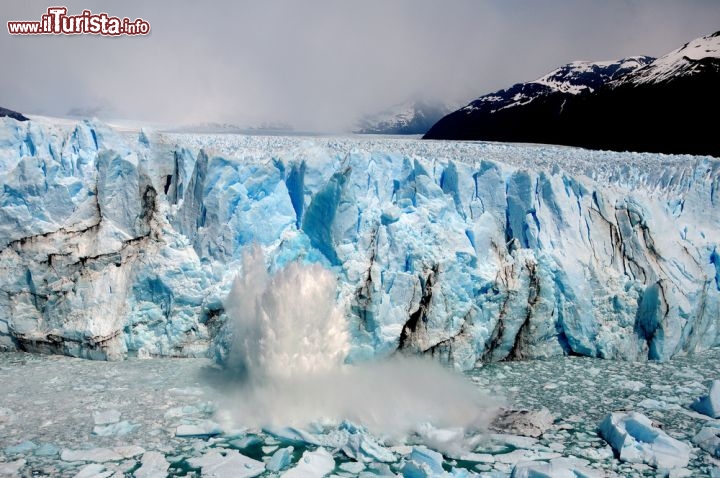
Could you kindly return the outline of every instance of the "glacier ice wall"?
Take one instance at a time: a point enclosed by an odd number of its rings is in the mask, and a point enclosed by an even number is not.
[[[707,157],[607,153],[560,147],[359,138],[298,138],[124,132],[96,122],[16,121],[1,119],[0,138],[0,347],[114,360],[127,354],[189,356],[211,353],[223,361],[230,342],[223,302],[241,266],[242,251],[251,243],[263,247],[271,272],[295,260],[329,267],[338,277],[337,298],[348,317],[352,345],[349,360],[359,361],[403,351],[430,354],[465,370],[478,362],[572,354],[625,359],[664,359],[720,344],[720,161]]]

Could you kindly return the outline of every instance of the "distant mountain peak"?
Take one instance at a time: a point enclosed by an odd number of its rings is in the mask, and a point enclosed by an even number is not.
[[[422,99],[411,99],[393,106],[376,114],[366,116],[359,121],[355,132],[361,134],[396,134],[400,135],[423,134],[427,132],[431,126],[451,110],[449,107],[439,103]]]
[[[698,38],[687,43],[680,48],[661,57],[627,78],[627,80],[636,84],[657,83],[673,78],[695,74],[707,68],[707,62],[714,63],[720,62],[720,30],[710,35]]]
[[[0,117],[9,117],[14,119],[18,121],[28,121],[29,119],[20,113],[19,113],[15,111],[0,107]]]

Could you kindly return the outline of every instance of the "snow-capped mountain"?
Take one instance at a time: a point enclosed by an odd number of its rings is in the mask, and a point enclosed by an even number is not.
[[[536,80],[530,82],[516,84],[506,90],[502,90],[482,96],[459,110],[466,112],[488,112],[493,113],[502,109],[526,105],[539,98],[555,97],[560,102],[567,96],[591,93],[611,81],[616,80],[652,62],[655,58],[644,56],[626,58],[615,62],[596,62],[576,61],[556,69]]]
[[[450,111],[447,106],[437,103],[422,101],[407,101],[387,109],[377,114],[365,117],[359,123],[355,132],[361,134],[391,134],[404,135],[425,134],[436,122]]]
[[[505,90],[483,96],[438,121],[425,135],[427,139],[491,140],[561,144],[603,149],[720,155],[720,143],[713,123],[699,120],[704,117],[714,117],[720,104],[720,32],[691,41],[681,48],[660,58],[634,57],[613,63],[571,63],[533,82],[519,84]]]
[[[23,115],[22,114],[15,111],[0,107],[0,117],[9,117],[15,119],[19,121],[26,121],[29,119]]]
[[[333,296],[349,324],[349,360],[360,361],[401,352],[429,354],[467,370],[478,362],[575,354],[618,359],[661,359],[720,345],[720,207],[720,161],[706,157],[611,153],[563,147],[428,141],[370,137],[298,137],[159,133],[117,130],[98,122],[18,121],[0,118],[0,349],[48,352],[100,359],[122,358],[125,354],[226,357],[231,338],[226,323],[230,287],[240,271],[249,275],[247,284],[258,285],[241,258],[251,245],[261,246],[271,274],[296,261],[332,270]],[[277,307],[309,308],[289,292],[288,304],[267,299]]]
[[[690,77],[712,72],[716,73],[720,68],[720,30],[712,35],[696,39],[686,44],[682,47],[654,61],[646,67],[634,72],[620,81],[619,86],[624,82],[636,85],[649,84],[657,84],[684,77]]]

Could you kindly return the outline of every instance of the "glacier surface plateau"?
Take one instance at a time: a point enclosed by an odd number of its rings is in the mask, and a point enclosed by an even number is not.
[[[58,353],[94,359],[120,359],[126,356],[211,356],[223,361],[230,340],[223,303],[242,265],[242,251],[252,244],[262,247],[271,273],[294,261],[320,264],[338,276],[337,299],[347,317],[351,339],[348,361],[362,361],[403,351],[432,355],[465,370],[480,362],[574,354],[605,358],[661,360],[720,345],[720,161],[707,157],[598,152],[564,147],[341,137],[278,137],[184,134],[122,130],[94,121],[73,122],[39,118],[24,122],[0,118],[0,349]]]

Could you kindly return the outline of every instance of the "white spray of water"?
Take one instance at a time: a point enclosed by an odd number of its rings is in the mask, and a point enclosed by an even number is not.
[[[499,402],[485,395],[465,378],[430,361],[400,357],[371,364],[343,365],[349,348],[348,327],[343,311],[335,301],[336,280],[331,272],[318,265],[290,264],[272,277],[267,274],[262,252],[256,248],[244,255],[243,274],[237,278],[226,302],[226,309],[233,326],[233,341],[228,362],[229,369],[239,374],[244,379],[223,391],[227,402],[221,403],[222,419],[230,426],[287,426],[304,427],[314,424],[334,424],[346,419],[365,426],[372,432],[385,436],[400,437],[429,425],[442,428],[484,429],[495,415]]]
[[[225,305],[226,310],[232,321],[233,339],[228,362],[229,366],[246,375],[247,379],[255,385],[266,382],[280,381],[339,369],[349,350],[347,327],[343,312],[335,304],[336,279],[333,274],[318,264],[310,265],[291,263],[271,278],[266,271],[263,253],[258,246],[243,253],[243,274],[236,278]]]

